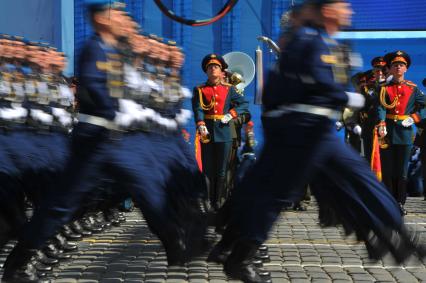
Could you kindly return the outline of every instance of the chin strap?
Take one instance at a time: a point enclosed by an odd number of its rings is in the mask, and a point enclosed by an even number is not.
[[[233,7],[237,4],[238,0],[229,0],[221,10],[212,18],[202,20],[198,20],[186,19],[182,17],[178,16],[172,11],[167,8],[162,2],[161,0],[154,0],[154,1],[161,11],[167,16],[173,20],[183,24],[196,27],[197,26],[203,26],[211,24],[219,20],[225,16],[228,12],[232,10]]]

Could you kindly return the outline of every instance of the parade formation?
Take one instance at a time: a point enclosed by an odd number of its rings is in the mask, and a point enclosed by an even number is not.
[[[200,71],[206,74],[206,81],[194,83],[192,92],[183,85],[181,75],[185,52],[173,41],[146,33],[126,11],[124,3],[114,0],[85,0],[85,6],[94,33],[85,44],[77,61],[76,77],[64,78],[65,56],[47,43],[30,41],[18,36],[0,34],[0,250],[12,242],[13,246],[3,266],[3,282],[50,282],[48,272],[79,247],[73,242],[127,221],[122,210],[130,210],[129,199],[139,209],[150,231],[162,242],[168,266],[184,266],[196,258],[222,265],[227,278],[251,282],[271,282],[270,274],[261,267],[269,260],[268,249],[264,244],[282,212],[293,205],[296,210],[305,210],[300,201],[313,195],[319,208],[319,223],[324,226],[342,226],[347,235],[355,235],[358,241],[364,242],[370,259],[379,260],[389,254],[399,264],[412,257],[426,258],[426,246],[419,233],[408,229],[405,223],[409,163],[417,145],[421,161],[426,161],[424,145],[425,97],[418,86],[404,77],[412,63],[409,54],[399,49],[371,59],[371,70],[354,74],[353,52],[332,37],[340,30],[351,25],[352,7],[346,0],[308,0],[295,3],[282,20],[282,32],[278,45],[266,37],[260,38],[273,48],[277,55],[277,62],[268,72],[261,96],[264,144],[257,159],[255,153],[254,124],[244,88],[254,77],[250,60],[242,62],[242,69],[233,68],[238,54],[207,54],[200,64]],[[184,126],[194,127],[196,133],[193,149]],[[342,128],[346,131],[344,140],[335,133]],[[184,108],[184,101],[192,101],[192,110]],[[220,240],[212,241],[211,232]]]

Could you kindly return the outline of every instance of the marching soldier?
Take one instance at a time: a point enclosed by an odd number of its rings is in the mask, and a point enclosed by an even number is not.
[[[407,173],[409,160],[413,143],[413,126],[420,121],[421,117],[419,112],[424,106],[424,96],[417,86],[412,82],[405,79],[405,74],[412,63],[410,57],[406,52],[400,51],[386,54],[385,59],[389,68],[389,72],[393,77],[392,81],[380,89],[380,104],[378,108],[378,113],[380,121],[378,129],[378,134],[387,141],[388,147],[381,150],[383,180],[401,207],[401,213],[406,214],[404,207],[406,198]]]
[[[345,93],[344,88],[348,80],[347,71],[339,45],[332,37],[341,27],[350,25],[352,12],[349,1],[339,0],[309,0],[308,4],[313,6],[316,26],[304,26],[297,31],[294,37],[286,46],[280,58],[280,80],[265,84],[263,100],[264,109],[263,122],[265,137],[264,147],[258,162],[245,177],[237,191],[241,193],[235,199],[232,216],[221,240],[216,247],[232,246],[232,251],[225,261],[224,270],[229,277],[247,282],[266,282],[257,273],[251,262],[259,245],[268,238],[268,234],[281,211],[283,200],[293,201],[302,197],[304,185],[323,176],[332,183],[320,192],[329,200],[318,204],[332,206],[343,220],[348,232],[355,232],[359,239],[365,241],[369,248],[370,256],[380,257],[390,251],[397,261],[403,261],[415,252],[421,256],[425,256],[425,250],[417,246],[406,232],[398,205],[359,155],[339,139],[335,134],[334,121],[340,114],[343,107],[361,108],[365,100],[362,95],[355,93]],[[314,190],[314,195],[321,193]]]
[[[240,113],[244,113],[248,107],[248,103],[241,94],[237,93],[233,85],[224,82],[224,75],[223,71],[227,69],[228,65],[221,56],[214,54],[208,54],[202,61],[202,69],[206,73],[208,78],[207,82],[194,88],[192,102],[192,106],[197,129],[201,137],[201,150],[203,170],[207,176],[210,184],[209,198],[212,210],[216,211],[222,206],[228,194],[226,184],[226,173],[232,145],[232,139],[230,127],[231,120],[237,118]]]
[[[91,22],[96,33],[86,44],[79,59],[79,83],[77,96],[79,100],[79,123],[74,126],[71,140],[70,153],[64,167],[64,173],[59,181],[61,190],[56,190],[44,198],[43,206],[35,212],[30,222],[26,224],[18,239],[18,243],[9,255],[4,266],[3,282],[40,282],[31,265],[31,259],[35,254],[37,249],[44,247],[46,241],[56,233],[62,225],[68,223],[80,206],[82,198],[95,188],[97,180],[103,176],[103,170],[107,168],[108,176],[123,183],[140,206],[151,230],[158,235],[164,245],[169,264],[179,264],[186,259],[186,249],[193,248],[184,244],[184,239],[193,240],[189,235],[182,235],[182,225],[178,225],[171,211],[171,206],[167,202],[165,183],[170,186],[177,182],[171,178],[172,169],[181,168],[170,161],[174,157],[166,158],[171,153],[168,144],[164,144],[165,136],[161,134],[143,134],[142,130],[139,135],[127,134],[128,124],[118,117],[133,114],[135,109],[127,109],[132,113],[122,113],[120,107],[124,97],[123,66],[122,58],[117,49],[119,37],[123,34],[119,26],[113,25],[110,17],[116,1],[106,0],[85,0]],[[163,144],[159,155],[145,156]],[[184,179],[189,182],[193,180],[186,174]],[[175,151],[179,148],[177,144],[173,144]],[[163,161],[162,156],[165,160],[163,164],[153,162]],[[158,116],[157,120],[165,121]],[[170,163],[176,166],[171,169]],[[179,176],[185,175],[186,171]]]

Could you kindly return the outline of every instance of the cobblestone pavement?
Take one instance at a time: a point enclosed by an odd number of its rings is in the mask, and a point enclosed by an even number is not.
[[[289,211],[282,214],[267,243],[271,262],[264,264],[264,268],[270,271],[274,283],[289,282],[333,282],[337,283],[350,282],[426,282],[426,260],[422,262],[414,259],[398,267],[389,257],[377,262],[369,260],[363,244],[358,242],[352,237],[345,238],[342,228],[323,228],[318,226],[316,206],[312,203],[307,212],[295,212]],[[238,282],[227,279],[220,265],[207,263],[204,257],[191,262],[185,267],[167,267],[165,254],[159,242],[149,231],[145,222],[138,212],[127,213],[127,222],[79,243],[79,251],[74,253],[71,260],[61,262],[60,266],[54,269],[52,276],[54,282],[87,282],[198,282],[210,282],[214,283],[227,282]],[[406,223],[412,228],[426,233],[426,202],[421,198],[410,198],[406,206],[409,213],[406,217]],[[0,253],[0,264],[3,264],[7,251]]]

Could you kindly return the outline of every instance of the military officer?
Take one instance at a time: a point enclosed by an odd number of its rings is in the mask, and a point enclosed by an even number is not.
[[[201,146],[203,170],[209,179],[210,187],[209,197],[212,209],[216,211],[222,206],[227,196],[226,179],[226,173],[232,145],[232,137],[230,127],[231,120],[236,119],[238,115],[247,112],[248,107],[248,103],[242,95],[236,92],[234,86],[225,82],[223,72],[228,66],[222,57],[216,54],[209,54],[203,58],[201,66],[203,71],[207,74],[207,82],[194,88],[192,102],[192,106],[194,113],[194,117],[197,129],[201,137]]]
[[[375,80],[378,83],[383,83],[386,77],[386,69],[385,71],[386,66],[386,62],[382,56],[376,56],[378,57],[374,57],[371,61],[371,65],[373,69],[373,72]]]
[[[382,168],[383,180],[401,207],[401,213],[406,214],[404,207],[406,199],[406,191],[408,166],[413,140],[414,131],[413,126],[420,121],[421,117],[419,112],[424,106],[424,96],[417,86],[412,82],[405,79],[405,74],[412,63],[410,57],[405,51],[396,51],[386,55],[385,59],[389,68],[389,72],[393,77],[392,81],[380,89],[380,104],[378,108],[379,122],[378,135],[387,139],[388,147],[381,149]]]
[[[371,160],[371,156],[373,148],[373,132],[375,127],[377,123],[377,119],[378,95],[377,90],[380,84],[384,82],[383,67],[384,69],[385,63],[382,57],[374,57],[371,62],[373,69],[365,72],[363,78],[364,82],[359,86],[359,90],[361,94],[363,94],[366,100],[365,106],[361,109],[359,113],[360,125],[362,130],[361,135],[363,146],[364,155],[366,159],[370,164]]]

